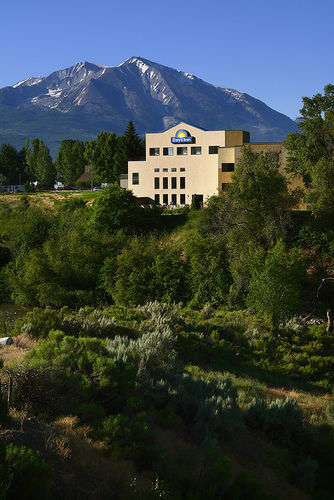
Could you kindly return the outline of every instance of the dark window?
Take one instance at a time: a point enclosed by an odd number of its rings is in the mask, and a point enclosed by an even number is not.
[[[199,146],[195,146],[191,147],[191,155],[201,155],[201,147]]]
[[[180,171],[183,172],[187,169],[184,168],[180,168]]]
[[[176,194],[172,194],[172,204],[175,205],[176,205]]]
[[[134,185],[138,185],[139,183],[139,173],[132,173],[132,184]]]
[[[180,204],[183,205],[185,204],[185,194],[181,194],[180,197]]]
[[[154,187],[155,189],[159,189],[160,187],[160,181],[159,177],[155,177],[154,180]]]
[[[175,168],[171,168],[171,172],[175,172],[178,170]]]
[[[159,194],[155,194],[155,200],[156,204],[160,204],[160,195]]]
[[[154,168],[154,172],[158,172],[161,170],[158,168]]]
[[[222,163],[222,172],[234,172],[234,163]]]
[[[218,154],[218,146],[209,146],[209,154]]]
[[[180,177],[180,189],[185,189],[185,177]]]
[[[172,177],[171,180],[171,189],[176,189],[177,187],[177,179],[176,177]]]
[[[187,155],[187,147],[177,147],[177,155]]]
[[[197,194],[197,197],[200,203],[203,203],[203,195],[201,194]]]
[[[168,189],[168,177],[163,177],[163,189]]]
[[[232,184],[230,183],[222,183],[222,191],[225,192],[230,188],[228,187]]]
[[[168,172],[168,168],[163,168],[163,172]]]
[[[167,147],[163,148],[163,155],[166,156],[172,156],[174,154],[173,151],[173,147]]]
[[[159,156],[160,154],[160,148],[150,148],[149,151],[150,156]]]
[[[168,205],[168,194],[163,194],[163,204]]]

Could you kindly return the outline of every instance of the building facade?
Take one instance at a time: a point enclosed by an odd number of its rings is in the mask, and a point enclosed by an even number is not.
[[[281,169],[285,173],[285,151],[281,143],[249,143],[250,137],[249,132],[238,130],[208,131],[182,122],[177,125],[161,133],[146,134],[146,161],[128,161],[128,187],[136,197],[148,197],[154,200],[157,204],[166,205],[182,206],[191,203],[192,197],[196,194],[201,202],[205,202],[210,197],[226,190],[232,181],[232,174],[236,167],[244,145],[249,144],[254,151],[260,152],[273,151],[279,154]]]

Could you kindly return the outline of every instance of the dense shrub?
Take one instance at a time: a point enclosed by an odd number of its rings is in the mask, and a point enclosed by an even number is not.
[[[48,487],[48,480],[50,476],[50,469],[41,458],[38,452],[36,452],[23,446],[16,446],[12,444],[5,445],[1,445],[0,450],[0,480],[1,498],[8,500],[14,500],[18,499],[27,500],[34,500],[38,498],[47,498],[51,497]]]
[[[22,333],[27,335],[31,338],[46,338],[51,330],[61,330],[68,335],[79,336],[79,335],[105,337],[114,335],[117,331],[116,320],[107,316],[100,311],[89,308],[80,308],[78,312],[71,312],[66,306],[59,310],[48,307],[44,309],[35,307],[23,317],[16,321],[15,328],[15,333]]]
[[[303,412],[295,400],[288,398],[284,400],[278,399],[267,404],[264,400],[254,399],[247,411],[246,416],[247,423],[256,430],[261,430],[267,434],[272,439],[285,442],[295,442],[300,437],[303,426]]]

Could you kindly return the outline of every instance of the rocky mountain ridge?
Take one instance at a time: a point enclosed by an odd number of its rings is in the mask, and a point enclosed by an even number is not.
[[[9,142],[17,147],[23,145],[25,137],[39,137],[47,143],[55,154],[61,140],[65,138],[75,138],[87,141],[101,130],[107,130],[122,134],[130,118],[134,123],[139,134],[161,131],[181,121],[185,121],[209,130],[222,129],[243,129],[251,132],[251,141],[282,141],[288,132],[297,130],[297,124],[286,116],[272,109],[261,101],[249,95],[235,90],[212,85],[193,75],[138,57],[132,57],[117,66],[106,66],[85,62],[78,63],[71,67],[54,72],[45,77],[30,77],[12,86],[0,89],[0,142]]]

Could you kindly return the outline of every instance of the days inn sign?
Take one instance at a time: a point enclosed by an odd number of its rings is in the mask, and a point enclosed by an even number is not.
[[[179,129],[176,133],[175,137],[173,137],[172,136],[171,141],[173,144],[186,143],[193,143],[195,142],[195,138],[191,136],[189,132],[183,129]]]

